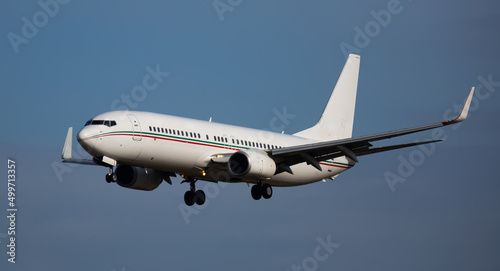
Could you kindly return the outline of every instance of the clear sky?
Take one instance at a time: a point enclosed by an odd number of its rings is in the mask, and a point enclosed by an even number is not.
[[[500,185],[498,173],[500,118],[500,3],[492,0],[468,1],[365,1],[249,1],[245,0],[173,1],[109,1],[43,0],[38,1],[3,1],[0,5],[0,108],[3,118],[0,151],[4,166],[0,167],[0,270],[298,270],[484,270],[500,270]],[[254,201],[246,184],[219,186],[199,184],[210,196],[202,209],[184,208],[183,194],[189,187],[176,177],[172,186],[165,183],[152,192],[130,190],[104,182],[105,168],[79,165],[68,169],[58,162],[68,126],[78,130],[92,116],[118,108],[163,113],[270,130],[271,120],[284,112],[292,116],[281,125],[287,134],[307,128],[317,121],[344,64],[348,50],[362,55],[354,130],[356,136],[440,121],[453,115],[473,85],[478,89],[468,119],[456,129],[445,128],[437,135],[428,131],[383,143],[445,138],[446,142],[424,149],[405,149],[360,158],[360,163],[333,181],[294,188],[276,188],[271,200]],[[16,264],[7,263],[7,157],[17,162]],[[136,91],[153,69],[157,74],[157,84],[146,92]]]

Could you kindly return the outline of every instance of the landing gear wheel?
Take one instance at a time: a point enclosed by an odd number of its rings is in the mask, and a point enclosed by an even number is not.
[[[251,193],[252,197],[254,200],[258,200],[261,199],[262,195],[262,190],[260,185],[253,185],[251,189]]]
[[[272,197],[273,192],[272,187],[268,184],[263,184],[261,190],[262,188],[262,197],[266,199],[268,199]]]
[[[203,205],[205,203],[206,197],[205,193],[201,190],[197,190],[194,194],[194,202],[198,205]]]
[[[117,175],[114,173],[110,173],[106,174],[106,182],[110,183],[118,181],[117,180]]]
[[[202,205],[206,202],[206,197],[205,193],[201,190],[196,190],[195,183],[197,180],[191,177],[183,181],[182,183],[186,182],[190,183],[190,190],[185,193],[184,198],[185,203],[189,206],[193,206],[196,202],[197,205]]]
[[[184,200],[186,204],[186,205],[190,206],[194,205],[195,201],[194,202],[195,193],[192,191],[190,190],[186,192],[184,196]]]

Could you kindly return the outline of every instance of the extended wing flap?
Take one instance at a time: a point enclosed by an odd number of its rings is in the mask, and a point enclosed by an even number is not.
[[[392,150],[410,147],[426,144],[427,144],[445,141],[441,139],[440,140],[436,140],[426,141],[411,143],[402,144],[379,147],[371,148],[367,150],[356,152],[356,156],[361,156],[371,154],[387,151]]]

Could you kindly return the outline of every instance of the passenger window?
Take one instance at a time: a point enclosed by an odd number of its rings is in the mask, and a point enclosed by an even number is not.
[[[150,125],[149,127],[149,131],[152,131],[152,127]]]

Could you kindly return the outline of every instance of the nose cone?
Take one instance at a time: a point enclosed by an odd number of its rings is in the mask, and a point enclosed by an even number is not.
[[[78,132],[77,136],[77,140],[81,145],[82,143],[84,138],[88,137],[87,136],[84,130],[86,129],[84,128],[83,128]]]
[[[96,153],[95,144],[96,139],[92,137],[98,134],[96,133],[98,132],[94,131],[96,129],[91,129],[94,127],[85,126],[78,132],[77,136],[77,140],[82,147],[90,154],[94,156],[95,156]]]

